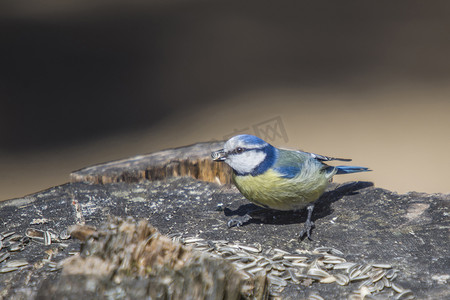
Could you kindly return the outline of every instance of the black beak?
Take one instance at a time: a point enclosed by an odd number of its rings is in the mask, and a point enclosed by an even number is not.
[[[227,156],[224,150],[222,149],[215,151],[211,153],[211,156],[214,161],[224,161],[227,157]]]

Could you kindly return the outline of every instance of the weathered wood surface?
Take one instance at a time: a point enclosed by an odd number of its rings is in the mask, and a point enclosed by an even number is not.
[[[176,177],[189,176],[200,180],[221,183],[231,183],[230,168],[225,164],[218,164],[211,160],[210,155],[212,151],[222,148],[224,142],[212,142],[210,143],[200,143],[185,147],[170,149],[150,154],[137,156],[130,158],[97,165],[76,171],[71,174],[71,182],[78,182],[106,183],[117,182],[138,182],[144,180],[158,180],[170,177]]]
[[[449,235],[450,195],[413,193],[401,195],[379,188],[374,188],[371,183],[361,182],[342,185],[326,193],[318,202],[313,218],[316,224],[312,241],[298,241],[296,235],[305,220],[304,213],[267,212],[260,221],[255,220],[243,227],[227,229],[226,222],[234,215],[243,214],[252,207],[236,190],[222,187],[215,182],[219,177],[221,182],[226,182],[230,176],[209,161],[209,152],[220,147],[217,143],[196,145],[96,166],[75,172],[72,176],[73,182],[46,190],[23,198],[0,202],[0,232],[13,231],[23,236],[27,228],[50,229],[58,233],[75,224],[87,224],[99,227],[110,216],[131,216],[136,219],[146,219],[162,233],[185,237],[196,236],[211,241],[223,240],[246,245],[261,244],[261,257],[270,249],[277,248],[293,253],[297,250],[311,257],[313,250],[319,246],[330,247],[340,250],[347,261],[362,264],[390,264],[399,271],[394,282],[396,286],[411,290],[417,299],[449,299],[450,264]],[[13,260],[25,259],[29,264],[14,271],[0,274],[0,297],[23,299],[35,298],[45,280],[43,288],[48,289],[52,282],[61,282],[61,270],[55,270],[55,265],[46,261],[57,262],[68,257],[70,251],[80,250],[80,242],[73,239],[61,240],[68,245],[62,245],[56,241],[49,245],[23,240],[23,250],[10,252],[15,241],[8,242],[5,237],[0,255],[7,252],[11,257],[0,263],[0,270]],[[325,299],[345,299],[360,287],[361,281],[356,281],[344,286],[334,283],[305,282],[295,283],[290,280],[280,295],[286,299],[304,299],[313,294],[319,294]],[[133,287],[143,286],[141,290],[137,288],[130,289],[136,293],[146,291],[147,285],[134,282]],[[386,287],[382,292],[392,292],[392,288]],[[153,167],[159,170],[154,178]],[[183,174],[190,177],[176,177]]]

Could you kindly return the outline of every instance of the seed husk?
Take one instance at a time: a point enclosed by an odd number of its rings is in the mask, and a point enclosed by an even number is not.
[[[414,299],[414,295],[412,291],[408,289],[409,290],[405,290],[396,296],[394,299],[399,300],[405,300]]]
[[[14,242],[16,243],[11,243],[9,247],[9,251],[11,252],[22,251],[24,249],[24,245],[23,244],[19,242]]]
[[[336,279],[336,282],[340,285],[345,286],[343,285],[348,285],[349,281],[350,281],[348,276],[341,274],[337,274],[335,275]]]
[[[374,264],[373,267],[375,268],[390,269],[392,268],[392,265],[390,264]]]
[[[18,270],[20,268],[16,267],[4,267],[0,269],[0,273],[6,273]]]
[[[322,278],[326,277],[330,277],[330,274],[327,272],[321,269],[316,268],[312,268],[308,270],[307,275],[317,276]]]
[[[332,283],[337,281],[335,280],[337,280],[335,276],[328,276],[330,277],[326,277],[320,280],[319,282],[322,283]]]
[[[10,253],[8,252],[4,252],[6,253],[2,253],[0,256],[0,263],[4,261],[10,257]]]
[[[14,260],[7,262],[5,265],[5,267],[20,267],[28,265],[28,262],[24,260]]]
[[[44,234],[44,245],[48,246],[49,245],[50,245],[52,241],[50,232],[49,231],[45,231]]]
[[[380,270],[378,271],[372,276],[373,282],[377,282],[378,281],[385,276],[386,272],[385,270]]]
[[[405,290],[402,287],[397,284],[393,283],[392,282],[391,287],[392,289],[398,293],[401,293]]]
[[[308,296],[308,300],[324,300],[324,298],[319,295],[314,293],[313,295],[313,293]]]
[[[274,276],[270,274],[268,274],[267,277],[270,283],[275,285],[284,287],[288,285],[287,281],[279,277]]]
[[[0,234],[2,239],[2,240],[7,238],[12,235],[16,233],[13,231],[4,231]]]
[[[336,264],[334,267],[334,269],[343,269],[347,270],[347,273],[349,269],[357,265],[356,263],[348,262],[344,262],[342,263]]]

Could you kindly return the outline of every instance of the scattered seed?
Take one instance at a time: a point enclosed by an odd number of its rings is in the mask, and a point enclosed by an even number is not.
[[[375,289],[378,291],[380,291],[384,289],[384,283],[381,279],[380,281],[377,281],[375,285]]]
[[[340,285],[345,286],[343,285],[348,285],[349,281],[350,281],[348,276],[341,274],[337,274],[335,275],[336,279],[336,282]]]
[[[6,273],[18,270],[20,268],[16,267],[4,267],[0,269],[0,273]]]
[[[385,276],[386,272],[385,270],[380,270],[378,271],[372,276],[373,282],[377,282],[378,281]]]
[[[357,281],[367,279],[369,278],[369,275],[365,274],[367,275],[360,275],[356,277],[350,278],[351,281]]]
[[[320,296],[321,295],[315,293],[311,293],[308,297],[308,300],[324,300],[324,298]]]
[[[334,267],[334,269],[343,269],[347,270],[347,273],[349,269],[357,265],[356,263],[348,262],[344,262],[342,263],[336,264]]]
[[[259,248],[247,246],[241,245],[239,245],[239,248],[246,251],[253,253],[259,253],[263,250],[259,247]]]
[[[393,283],[392,282],[391,287],[392,289],[398,293],[401,293],[405,291],[402,287],[397,284]]]
[[[327,277],[326,277],[320,280],[319,282],[322,283],[331,283],[336,282],[337,279],[335,278],[337,277],[331,276]]]
[[[287,286],[287,281],[283,279],[272,275],[273,274],[268,274],[267,277],[270,283],[275,285],[284,287]]]
[[[0,263],[4,261],[10,257],[10,253],[8,252],[4,252],[6,253],[2,253],[0,256]]]
[[[275,248],[273,250],[278,253],[280,253],[284,255],[289,255],[292,254],[288,252],[281,249]]]
[[[19,241],[22,237],[22,235],[15,233],[11,235],[7,238],[6,239],[6,240],[11,241]]]
[[[184,244],[197,243],[197,242],[204,241],[204,239],[196,237],[189,237],[191,238],[187,238],[183,240],[183,242]]]
[[[7,232],[9,231],[3,231],[1,234],[2,240],[7,238],[12,235],[15,234],[15,233],[16,232],[12,231]]]
[[[390,281],[385,277],[384,277],[380,280],[382,280],[385,287],[391,287],[391,281]]]
[[[392,265],[388,264],[374,264],[373,267],[375,268],[390,269],[392,268]]]
[[[393,280],[394,279],[392,279],[394,275],[399,271],[395,269],[391,269],[389,270],[388,270],[386,274],[386,278]]]
[[[49,245],[50,245],[52,241],[51,239],[51,235],[49,231],[45,231],[44,234],[44,245],[48,246]]]
[[[23,244],[19,242],[14,242],[16,243],[11,243],[9,247],[9,251],[11,252],[22,251],[24,249],[24,245]]]
[[[402,299],[400,300],[414,299],[414,295],[412,291],[408,289],[409,290],[405,290],[396,296],[394,299],[398,300]]]
[[[284,255],[283,258],[287,260],[298,261],[304,261],[308,260],[308,257],[304,256],[296,255]]]
[[[24,260],[14,260],[7,262],[5,265],[5,267],[20,267],[28,265],[28,262]]]
[[[308,270],[307,275],[317,276],[322,278],[331,276],[330,275],[330,274],[325,271],[321,269],[315,268],[310,268],[312,269]]]

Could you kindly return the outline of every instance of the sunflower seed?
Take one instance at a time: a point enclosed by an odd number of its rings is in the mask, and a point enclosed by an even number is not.
[[[351,281],[357,281],[367,279],[369,278],[369,275],[365,274],[367,275],[360,275],[356,277],[350,278]]]
[[[12,252],[21,251],[25,249],[23,248],[25,248],[23,244],[19,242],[14,242],[16,243],[11,243],[9,247],[9,251]]]
[[[271,275],[279,277],[280,276],[285,272],[282,272],[272,269],[270,272]]]
[[[44,231],[37,229],[31,228],[27,228],[25,232],[25,236],[26,236],[33,239],[34,238],[38,237],[39,238],[44,238]]]
[[[292,262],[292,265],[296,267],[305,268],[309,267],[310,265],[306,263],[302,262]]]
[[[13,231],[7,232],[9,231],[3,231],[1,234],[2,240],[5,239],[10,236],[16,233]]]
[[[287,260],[298,261],[305,261],[309,258],[308,257],[299,255],[295,255],[289,254],[291,255],[284,255],[283,258]]]
[[[5,252],[5,253],[0,254],[0,263],[4,261],[10,257],[10,253],[9,252]]]
[[[371,276],[373,280],[373,282],[377,282],[378,281],[383,277],[385,276],[386,272],[385,270],[381,270],[377,271],[373,276]]]
[[[288,269],[288,273],[290,277],[290,278],[292,281],[293,282],[297,284],[301,282],[298,280],[294,270],[292,269]]]
[[[392,268],[392,265],[388,264],[374,264],[373,267],[375,268],[390,269]]]
[[[308,300],[324,300],[324,298],[320,296],[321,295],[315,293],[311,293],[308,297]]]
[[[391,287],[391,281],[390,281],[385,277],[384,276],[381,280],[383,281],[385,287]]]
[[[275,260],[274,261],[278,260],[282,260],[283,259],[283,255],[282,253],[278,253],[276,254],[273,256],[272,256],[271,260]]]
[[[313,252],[314,253],[327,253],[331,251],[333,249],[330,247],[318,247],[314,249]]]
[[[250,269],[249,269],[246,271],[252,274],[255,274],[260,272],[263,271],[264,271],[265,274],[265,268],[263,267],[255,267]]]
[[[343,255],[345,254],[341,251],[337,249],[333,248],[331,248],[330,251],[331,254],[338,255]]]
[[[342,263],[336,264],[334,267],[334,269],[343,269],[347,270],[347,273],[349,269],[357,265],[356,263],[348,262],[344,262]]]
[[[287,268],[282,265],[277,263],[276,263],[272,266],[273,268],[274,269],[280,271],[285,271],[286,269]]]
[[[322,278],[331,276],[330,275],[330,274],[325,271],[321,269],[316,268],[312,268],[308,270],[307,275],[317,276]]]
[[[0,273],[6,273],[18,270],[20,268],[16,267],[4,267],[0,269]]]
[[[281,278],[274,276],[270,274],[268,274],[267,277],[270,283],[275,285],[283,287],[287,286],[287,281]]]
[[[336,274],[335,277],[336,277],[336,281],[338,284],[343,286],[348,284],[349,282],[349,277],[345,275],[341,274]]]
[[[398,293],[403,293],[401,292],[405,291],[402,287],[397,284],[393,283],[392,282],[391,287],[392,289]]]
[[[336,282],[337,279],[335,278],[337,277],[331,276],[327,277],[326,277],[320,280],[319,282],[322,283],[331,283]]]
[[[372,279],[369,279],[364,281],[358,286],[358,290],[359,289],[363,287],[371,286],[373,283]]]
[[[395,274],[399,271],[395,269],[391,269],[389,270],[388,270],[386,274],[386,278],[393,280],[394,280],[393,278]]]
[[[20,267],[28,265],[28,262],[24,260],[14,260],[7,262],[5,265],[5,267]]]
[[[414,295],[412,291],[408,289],[409,290],[405,290],[396,296],[394,299],[398,300],[402,299],[400,300],[414,299]]]
[[[50,245],[52,241],[50,232],[49,231],[45,231],[44,234],[44,245],[48,246],[49,245]]]
[[[369,272],[372,268],[372,266],[373,265],[369,264],[367,265],[361,269],[361,271],[360,275],[364,275]]]
[[[358,277],[361,273],[361,270],[358,268],[353,268],[349,273],[350,280],[351,279]]]
[[[7,238],[5,239],[8,241],[19,241],[22,237],[22,235],[15,233],[11,235]]]
[[[261,246],[259,244],[259,247],[253,247],[249,246],[239,245],[239,248],[246,251],[253,253],[260,253],[262,250]]]
[[[275,248],[273,250],[278,253],[285,255],[290,255],[290,253],[281,249]]]
[[[384,285],[383,281],[379,280],[381,281],[377,281],[375,285],[375,289],[378,291],[380,291],[384,289]]]
[[[204,240],[203,238],[193,237],[189,237],[191,238],[187,238],[183,240],[183,243],[186,244],[196,243],[201,241],[205,241]]]

